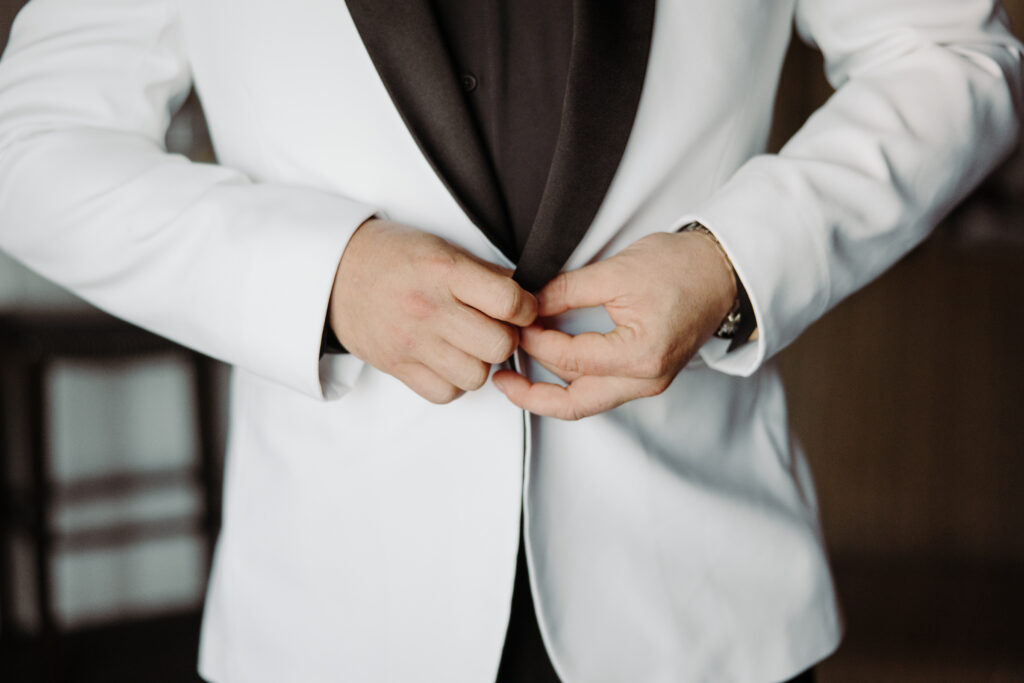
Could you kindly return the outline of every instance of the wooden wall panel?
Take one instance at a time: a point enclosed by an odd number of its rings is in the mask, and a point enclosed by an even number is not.
[[[942,239],[931,242],[819,322],[782,355],[793,423],[809,454],[816,477],[830,546],[837,554],[908,555],[1024,562],[1024,422],[1020,393],[1024,375],[1018,340],[1024,339],[1024,278],[1024,250],[990,246],[965,249]]]

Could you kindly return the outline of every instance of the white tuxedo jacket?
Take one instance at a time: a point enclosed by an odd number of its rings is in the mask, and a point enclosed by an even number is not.
[[[531,576],[542,632],[557,670],[567,682],[766,682],[786,679],[832,652],[841,633],[806,463],[790,437],[782,386],[768,359],[832,306],[897,260],[1008,151],[1016,138],[1022,51],[991,0],[658,0],[649,59],[632,130],[602,203],[564,268],[573,269],[615,253],[646,234],[700,220],[718,235],[753,301],[761,337],[733,353],[711,340],[664,393],[573,424],[524,415],[489,384],[447,406],[430,405],[395,380],[350,356],[317,358],[328,295],[345,243],[364,219],[377,213],[436,233],[485,259],[511,266],[448,190],[398,113],[344,0],[33,0],[19,16],[0,69],[0,247],[110,312],[234,365],[224,521],[207,602],[199,668],[216,683],[487,681],[496,673],[509,609],[522,503]],[[778,155],[763,155],[776,84],[794,19],[801,36],[822,49],[836,93]],[[161,148],[167,119],[193,82],[202,99],[220,165],[196,165]],[[568,332],[608,328],[604,312],[589,310],[560,319]]]

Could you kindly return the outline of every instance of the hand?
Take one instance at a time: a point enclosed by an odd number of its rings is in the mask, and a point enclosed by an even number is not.
[[[370,218],[353,234],[341,258],[328,307],[331,327],[346,350],[383,372],[393,375],[427,400],[444,404],[486,383],[491,364],[504,362],[519,344],[518,327],[532,324],[537,314],[537,300],[511,279],[511,271],[483,261],[436,236],[388,221]]]
[[[664,391],[701,345],[713,334],[733,304],[737,291],[730,263],[713,239],[696,232],[652,234],[641,239],[617,255],[575,271],[560,274],[538,294],[539,316],[554,316],[575,308],[603,305],[617,328],[605,334],[590,332],[574,336],[535,325],[522,330],[519,344],[541,365],[569,384],[565,387],[543,382],[534,383],[511,371],[496,372],[492,381],[518,406],[536,414],[572,420],[606,411],[636,398],[656,395]]]

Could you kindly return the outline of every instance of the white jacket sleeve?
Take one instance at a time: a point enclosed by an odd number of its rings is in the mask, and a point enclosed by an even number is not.
[[[0,247],[32,268],[106,310],[195,349],[315,397],[344,390],[325,386],[320,379],[319,345],[335,270],[349,237],[374,209],[326,192],[251,182],[244,174],[220,166],[197,164],[165,152],[162,144],[170,114],[189,90],[190,73],[172,0],[32,0],[17,17],[0,69]]]
[[[990,0],[797,0],[796,18],[801,37],[821,48],[835,93],[776,155],[759,155],[744,165],[689,218],[706,224],[722,242],[751,298],[759,325],[759,340],[727,354],[725,342],[713,341],[700,351],[704,360],[724,373],[748,375],[849,294],[880,274],[929,234],[932,227],[1010,150],[1017,136],[1021,93],[1021,46],[1009,33],[1003,11]]]

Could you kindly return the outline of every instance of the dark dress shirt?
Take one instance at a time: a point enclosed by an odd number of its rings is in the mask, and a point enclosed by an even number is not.
[[[516,252],[520,252],[536,216],[552,159],[560,124],[572,42],[572,8],[570,0],[518,0],[511,2],[480,0],[432,0],[440,29],[495,173],[515,236]]]

